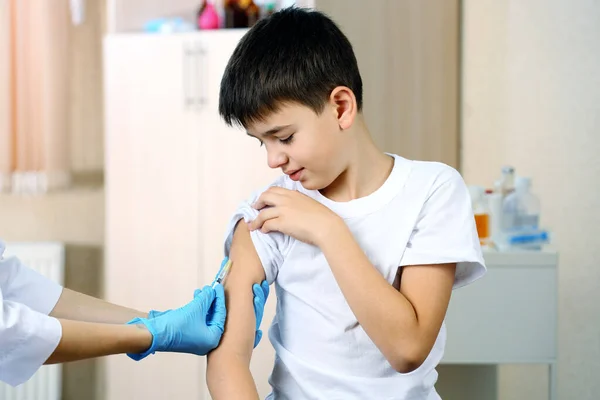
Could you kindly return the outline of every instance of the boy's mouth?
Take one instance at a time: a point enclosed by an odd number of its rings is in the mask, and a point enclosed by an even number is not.
[[[300,180],[304,168],[301,168],[296,170],[287,172],[286,173],[292,180],[296,181]]]

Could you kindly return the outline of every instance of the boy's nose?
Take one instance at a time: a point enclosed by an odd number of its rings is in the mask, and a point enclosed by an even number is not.
[[[268,152],[268,164],[270,168],[274,169],[279,168],[286,164],[288,160],[287,156],[283,152],[279,151],[270,151],[272,152]]]

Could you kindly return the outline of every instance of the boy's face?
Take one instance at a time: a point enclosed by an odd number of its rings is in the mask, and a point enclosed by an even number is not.
[[[268,165],[272,168],[279,168],[292,179],[300,182],[307,190],[319,190],[327,187],[338,178],[344,170],[346,165],[344,131],[340,128],[337,108],[327,103],[322,113],[318,114],[308,107],[294,103],[282,104],[279,110],[267,116],[263,121],[251,123],[247,127],[247,134],[256,138],[266,147]]]

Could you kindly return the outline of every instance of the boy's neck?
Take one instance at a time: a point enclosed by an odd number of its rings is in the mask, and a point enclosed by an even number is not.
[[[351,156],[346,169],[332,184],[320,191],[322,195],[334,201],[344,202],[368,196],[374,192],[382,186],[389,176],[394,166],[394,159],[388,155],[379,150],[373,141],[366,125],[363,120],[359,118],[358,124],[350,135],[353,142],[350,147]]]

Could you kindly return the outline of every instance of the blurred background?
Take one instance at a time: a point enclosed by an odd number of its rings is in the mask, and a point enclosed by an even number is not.
[[[143,310],[172,308],[192,297],[193,289],[210,281],[220,264],[225,226],[237,203],[279,174],[267,168],[263,151],[237,128],[227,128],[217,114],[219,78],[237,42],[255,21],[292,3],[325,11],[339,24],[355,48],[364,83],[364,112],[373,136],[382,149],[408,158],[441,161],[458,169],[470,187],[478,227],[490,273],[474,286],[456,291],[449,310],[447,356],[439,371],[438,389],[443,399],[597,399],[600,392],[600,297],[598,293],[600,248],[595,228],[600,225],[600,43],[600,2],[593,0],[230,0],[0,0],[0,238],[18,247],[22,257],[70,288]],[[0,399],[117,399],[209,398],[204,381],[204,360],[189,356],[161,354],[138,364],[124,357],[74,363],[43,372],[19,393],[0,388]],[[261,394],[268,393],[267,377],[274,357],[268,340],[263,340],[252,363]],[[39,244],[55,246],[55,256],[39,253]],[[276,299],[268,300],[271,318]]]

